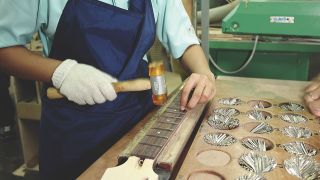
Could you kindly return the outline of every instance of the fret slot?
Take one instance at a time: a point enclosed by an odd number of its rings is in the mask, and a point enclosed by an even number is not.
[[[178,125],[167,123],[158,122],[154,125],[154,129],[163,129],[173,131],[176,127]]]
[[[161,137],[149,136],[145,136],[140,142],[145,144],[149,144],[158,146],[162,147],[166,143],[166,139]]]
[[[163,122],[176,124],[180,124],[181,120],[180,118],[176,118],[164,117],[160,117],[158,121],[159,122]]]
[[[177,112],[184,112],[180,110],[180,107],[167,107],[166,111],[167,110],[169,110]]]
[[[158,121],[160,123],[164,123],[168,124],[179,125],[180,120],[177,120],[173,118],[173,119],[168,118],[160,117]],[[176,122],[177,121],[179,122]]]
[[[166,109],[165,113],[166,112],[176,114],[180,114],[183,113],[179,110],[175,109]]]
[[[180,116],[183,115],[187,114],[186,113],[185,111],[181,111],[180,109],[177,109],[169,108],[165,110],[164,114],[167,113],[176,114]]]
[[[163,117],[172,118],[182,118],[186,115],[184,114],[180,114],[182,113],[178,114],[168,112],[164,112],[161,116]]]
[[[138,143],[142,145],[148,145],[150,146],[161,147],[159,148],[163,147],[155,144],[152,144],[141,142]]]
[[[159,130],[172,131],[175,129],[167,128],[153,127],[151,129]]]
[[[177,109],[180,108],[180,102],[172,102],[168,107],[173,109]]]
[[[158,153],[161,149],[160,147],[152,146],[143,144],[139,144],[134,150],[132,154],[133,155],[144,158],[154,159]]]
[[[165,118],[173,118],[177,120],[180,120],[181,122],[181,118],[180,117],[168,116],[162,116]]]
[[[170,136],[172,131],[168,130],[158,129],[153,129],[153,128],[149,130],[147,134],[149,136],[164,138],[168,139]]]

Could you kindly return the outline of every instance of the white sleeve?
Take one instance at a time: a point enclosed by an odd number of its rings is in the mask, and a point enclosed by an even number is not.
[[[30,41],[33,35],[39,28],[38,16],[39,6],[39,0],[22,0],[24,1],[18,0],[0,0],[0,48],[12,46],[17,45],[24,45]]]
[[[160,41],[168,51],[172,54],[174,58],[180,58],[189,46],[195,44],[199,44],[199,42],[192,25],[181,0],[157,0],[156,4],[158,11],[156,16],[157,18],[157,35]]]

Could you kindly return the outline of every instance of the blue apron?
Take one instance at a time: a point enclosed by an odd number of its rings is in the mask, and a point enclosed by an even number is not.
[[[74,59],[81,63],[89,64],[121,80],[133,79],[140,77],[148,77],[148,71],[147,62],[142,59],[145,54],[153,44],[155,35],[155,21],[150,0],[129,0],[129,11],[95,0],[68,0],[59,22],[50,54],[50,58],[61,59]],[[112,145],[150,111],[152,107],[151,91],[144,91],[140,92],[119,93],[116,100],[92,106],[81,106],[66,100],[50,100],[45,97],[43,98],[42,117],[40,131],[40,173],[41,179],[75,179]]]

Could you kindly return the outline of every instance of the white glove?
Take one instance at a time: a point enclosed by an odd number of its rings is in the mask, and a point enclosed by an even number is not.
[[[54,87],[60,90],[60,93],[67,97],[69,100],[81,105],[87,104],[92,105],[97,103],[100,104],[106,101],[111,101],[115,99],[117,95],[111,83],[117,81],[116,79],[109,75],[99,70],[92,66],[84,64],[78,64],[76,60],[67,59],[60,64],[53,73],[52,80]]]

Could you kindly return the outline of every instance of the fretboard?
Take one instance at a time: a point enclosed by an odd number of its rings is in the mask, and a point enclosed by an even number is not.
[[[182,121],[185,116],[186,112],[180,110],[180,101],[181,91],[166,108],[162,114],[156,119],[154,123],[134,149],[131,154],[132,155],[142,158],[155,159],[161,150],[167,143],[172,135],[173,135],[175,131]]]

